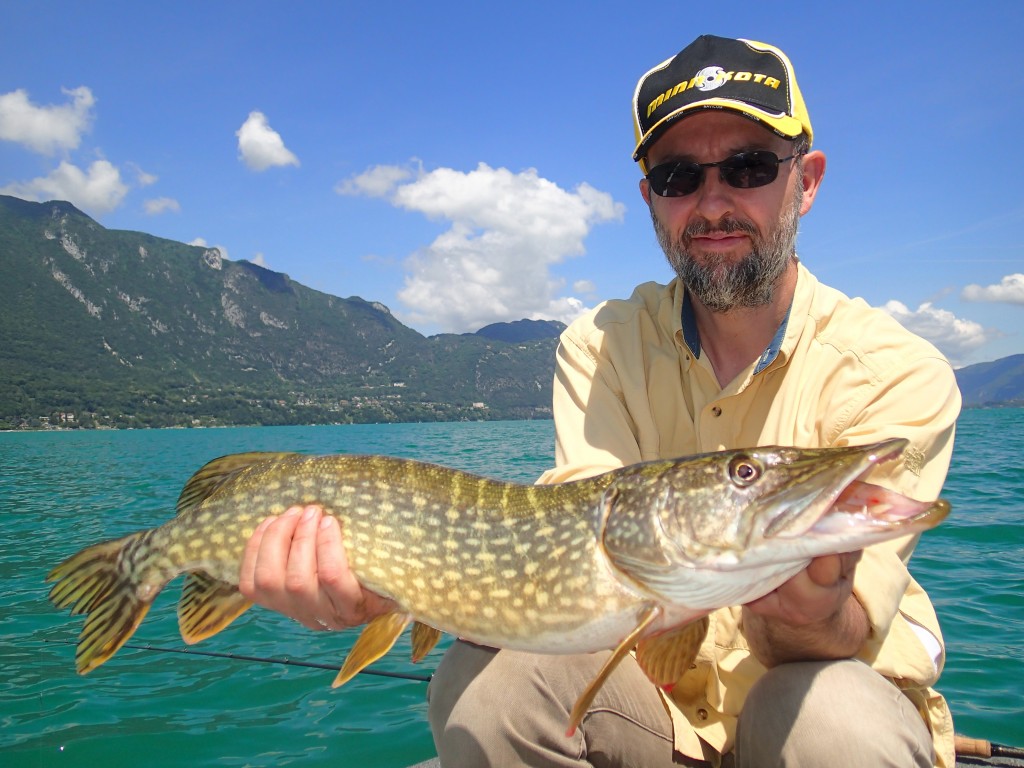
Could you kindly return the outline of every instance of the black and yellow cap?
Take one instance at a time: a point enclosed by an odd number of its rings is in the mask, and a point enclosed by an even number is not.
[[[813,140],[811,123],[789,59],[779,48],[755,41],[703,35],[677,54],[645,73],[638,82],[633,99],[633,109],[636,146],[633,156],[645,174],[647,170],[645,159],[650,146],[677,120],[704,109],[721,109],[732,110],[761,123],[781,136],[792,140],[804,132]]]

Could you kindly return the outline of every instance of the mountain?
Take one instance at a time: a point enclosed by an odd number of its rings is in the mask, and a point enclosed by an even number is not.
[[[557,338],[566,327],[565,323],[555,321],[523,319],[518,321],[492,324],[478,330],[475,334],[491,339],[515,343],[553,338]]]
[[[956,371],[956,377],[963,397],[964,405],[968,407],[994,405],[1024,405],[1024,353],[999,359],[995,361],[971,365]]]
[[[285,275],[248,262],[225,260],[217,250],[183,244],[137,232],[108,230],[67,202],[36,203],[0,195],[0,320],[0,427],[36,426],[42,423],[93,426],[144,426],[312,423],[549,417],[556,331],[510,334],[496,327],[491,334],[445,334],[427,338],[399,322],[384,305],[357,297],[339,298],[303,286]]]
[[[224,260],[218,250],[188,245],[137,232],[108,230],[67,202],[36,203],[0,195],[0,325],[0,429],[47,426],[122,427],[549,418],[555,347],[562,323],[532,320],[493,324],[472,333],[426,337],[400,323],[384,305],[357,297],[339,298],[303,286],[285,275],[248,262]],[[965,405],[1024,404],[1024,354],[957,370]]]

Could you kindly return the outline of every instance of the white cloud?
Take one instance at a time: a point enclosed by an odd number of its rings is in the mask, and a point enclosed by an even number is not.
[[[987,330],[976,322],[959,318],[949,311],[936,308],[929,302],[923,303],[914,312],[899,301],[891,300],[881,307],[905,327],[934,344],[950,361],[954,366],[962,365],[970,353],[980,348],[997,336],[997,332]]]
[[[240,158],[251,170],[262,171],[275,166],[299,165],[299,159],[285,145],[280,135],[270,127],[265,115],[258,111],[253,111],[237,132],[239,153]]]
[[[96,101],[89,87],[82,86],[74,89],[61,89],[71,100],[65,105],[37,106],[30,101],[27,91],[21,89],[0,95],[0,139],[18,143],[40,154],[51,155],[59,151],[76,149],[79,145],[81,136],[90,126],[92,119],[92,108]]]
[[[146,200],[143,205],[145,212],[150,215],[158,215],[168,211],[176,212],[180,212],[180,205],[178,201],[172,198],[163,197]]]
[[[574,292],[584,294],[594,294],[597,289],[596,284],[592,281],[588,279],[581,279],[573,282],[573,288]]]
[[[409,311],[403,315],[408,322],[439,327],[447,331],[471,331],[493,322],[521,319],[554,319],[569,322],[587,309],[581,300],[561,294],[564,285],[551,275],[551,266],[584,252],[584,241],[594,224],[621,219],[625,209],[609,195],[583,183],[570,192],[539,176],[534,168],[518,173],[480,163],[476,169],[467,173],[448,168],[416,172],[392,166],[378,166],[338,185],[338,192],[386,198],[392,205],[450,222],[450,228],[406,260],[405,286],[398,295]]]
[[[46,177],[40,177],[28,182],[16,182],[0,189],[0,193],[7,194],[30,200],[43,201],[54,199],[66,200],[94,215],[110,212],[119,206],[128,191],[128,186],[122,181],[118,169],[107,160],[97,160],[90,165],[88,171],[83,172],[80,168],[64,160],[58,167]]]
[[[249,261],[254,264],[266,268],[267,265],[264,254],[261,252],[257,252]]]
[[[140,167],[133,163],[128,163],[127,166],[129,167],[135,172],[138,185],[142,187],[150,186],[156,183],[160,179],[156,175],[145,172]]]
[[[1016,273],[1004,276],[998,285],[990,285],[985,287],[975,284],[968,285],[962,290],[961,297],[966,301],[1006,303],[1024,305],[1024,273]]]
[[[355,196],[362,195],[373,197],[386,197],[393,192],[400,183],[413,176],[413,172],[408,169],[395,166],[376,166],[352,178],[344,180],[335,186],[335,190],[338,194]]]

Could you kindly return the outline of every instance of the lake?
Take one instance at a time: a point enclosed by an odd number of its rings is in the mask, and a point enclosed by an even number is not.
[[[46,600],[45,574],[54,564],[86,545],[158,524],[170,516],[182,485],[199,466],[218,455],[249,450],[380,453],[430,460],[494,477],[530,482],[553,462],[553,426],[547,421],[180,430],[0,433],[0,752],[5,766],[377,766],[399,768],[431,756],[433,748],[426,722],[425,682],[363,675],[339,690],[329,688],[334,672],[303,667],[124,648],[105,665],[84,678],[74,674],[74,646],[82,621],[54,609]],[[954,504],[952,517],[922,538],[910,568],[937,604],[948,646],[948,660],[939,687],[951,702],[958,732],[1016,746],[1024,743],[1024,538],[1019,522],[1024,483],[1024,409],[966,410],[961,417],[954,460],[944,494]],[[258,607],[244,614],[229,629],[195,647],[198,651],[338,664],[358,633],[315,633]],[[180,580],[162,593],[130,643],[180,650],[175,611]],[[403,675],[430,675],[445,644],[418,665],[409,663],[407,638],[374,668]]]

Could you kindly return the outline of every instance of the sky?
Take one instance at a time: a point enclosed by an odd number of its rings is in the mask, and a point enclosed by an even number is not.
[[[761,40],[782,48],[793,63],[828,170],[812,210],[801,221],[797,253],[820,280],[888,312],[936,345],[957,367],[1024,352],[1024,45],[1024,5],[1016,0],[964,2],[753,3],[517,2],[190,2],[0,2],[0,193],[32,200],[68,199],[103,225],[218,248],[228,259],[248,259],[325,293],[382,302],[404,323],[425,334],[472,331],[492,322],[539,318],[569,321],[606,298],[626,298],[638,283],[672,278],[640,196],[630,109],[636,79],[704,33]]]

